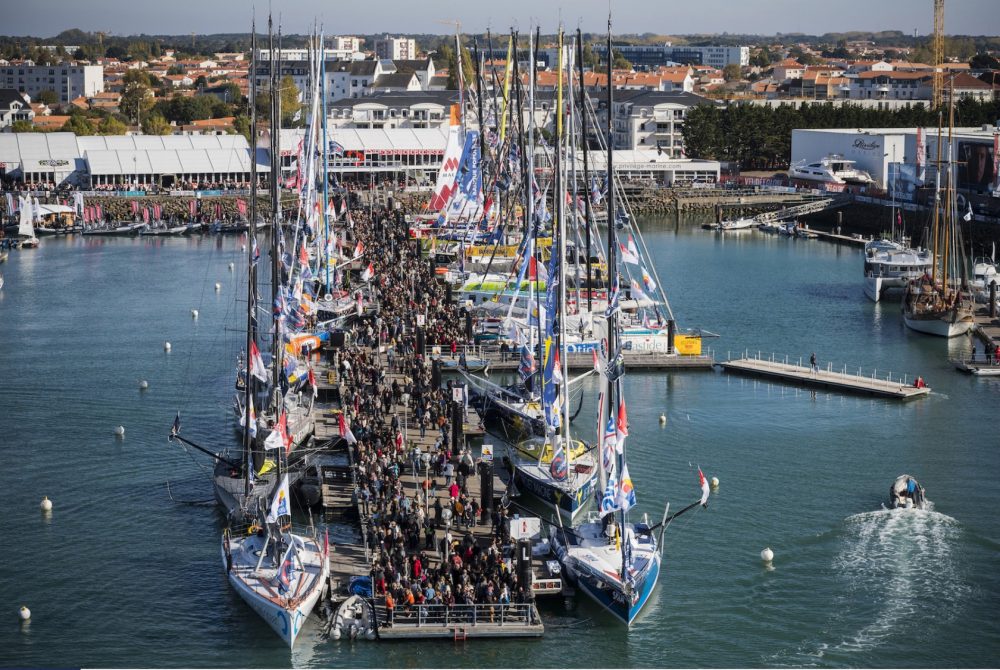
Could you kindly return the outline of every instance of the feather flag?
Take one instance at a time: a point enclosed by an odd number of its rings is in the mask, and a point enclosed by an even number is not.
[[[698,472],[699,482],[702,492],[702,496],[700,502],[701,505],[706,506],[709,496],[710,491],[709,484],[704,475],[702,471],[699,466]]]
[[[251,341],[250,348],[250,370],[251,374],[262,382],[267,382],[267,372],[259,350],[255,342]]]

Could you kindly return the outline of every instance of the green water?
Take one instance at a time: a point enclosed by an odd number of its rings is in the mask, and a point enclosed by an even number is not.
[[[231,387],[243,305],[237,302],[241,254],[237,238],[134,240],[45,239],[39,250],[14,253],[1,268],[7,283],[0,293],[0,440],[7,462],[0,472],[6,557],[0,580],[0,665],[490,667],[778,666],[994,667],[1000,654],[1000,531],[994,495],[1000,481],[999,382],[960,376],[946,361],[970,342],[948,342],[905,331],[896,301],[874,305],[862,295],[860,251],[830,244],[747,233],[723,237],[688,224],[649,221],[642,227],[679,322],[723,335],[707,342],[718,358],[746,349],[807,357],[814,350],[822,363],[925,377],[934,394],[909,404],[805,390],[711,372],[629,373],[630,467],[641,510],[657,516],[668,499],[677,507],[697,498],[697,467],[722,481],[708,508],[690,513],[668,528],[660,584],[645,612],[628,633],[585,599],[567,606],[560,597],[541,605],[548,632],[540,641],[381,644],[322,641],[312,626],[291,653],[227,585],[217,553],[221,520],[210,500],[207,463],[165,441],[175,410],[181,410],[186,434],[215,445],[229,439]],[[934,510],[899,514],[879,510],[889,484],[903,471],[918,476]],[[575,430],[593,434],[590,391]],[[772,570],[762,566],[758,552],[769,545],[776,554]],[[50,518],[37,511],[42,494],[56,503]],[[21,603],[33,609],[30,625],[17,622]],[[123,441],[112,434],[119,423],[127,428]]]

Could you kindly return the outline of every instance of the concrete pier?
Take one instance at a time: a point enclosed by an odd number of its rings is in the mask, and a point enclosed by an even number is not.
[[[931,390],[928,386],[919,387],[900,379],[886,379],[873,376],[853,375],[828,369],[813,370],[809,367],[771,360],[748,357],[721,362],[721,367],[728,372],[771,378],[797,385],[825,388],[844,392],[865,394],[901,400],[908,400],[928,395]]]

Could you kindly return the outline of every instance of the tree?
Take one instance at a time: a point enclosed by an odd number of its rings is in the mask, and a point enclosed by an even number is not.
[[[599,60],[597,56],[594,52],[591,44],[585,44],[583,50],[583,63],[585,67],[588,67],[593,70],[598,66]]]
[[[129,56],[128,51],[125,47],[116,44],[108,47],[105,52],[105,56],[110,59],[127,60]]]
[[[613,48],[612,51],[613,56],[612,65],[612,69],[632,70],[632,63],[626,59],[619,50]]]
[[[153,96],[149,87],[145,84],[139,81],[134,81],[125,84],[123,90],[119,104],[119,109],[131,123],[136,123],[153,107]]]
[[[142,120],[142,128],[144,134],[151,135],[166,135],[172,133],[172,127],[161,114],[154,112]]]
[[[37,101],[38,102],[48,105],[57,105],[59,102],[59,96],[54,90],[43,90],[38,94]]]
[[[239,115],[235,117],[233,125],[236,132],[245,137],[250,145],[253,146],[250,135],[251,130],[251,126],[249,117],[245,115]]]
[[[202,89],[207,86],[207,78],[203,75],[199,75],[193,83],[194,89]]]
[[[125,135],[128,129],[125,123],[124,123],[113,116],[108,116],[101,120],[97,128],[97,133],[100,135]]]
[[[741,67],[735,63],[727,64],[723,69],[723,77],[727,82],[734,81],[739,81],[742,77]]]
[[[89,136],[94,134],[94,128],[88,119],[82,114],[73,114],[61,129],[64,132],[70,132],[74,133],[78,136]]]
[[[12,123],[10,127],[12,133],[38,132],[42,132],[35,127],[31,121],[23,120],[17,120]]]
[[[173,65],[168,68],[166,75],[171,76],[182,75],[184,72],[183,68],[177,65]]]
[[[283,125],[288,126],[291,122],[291,120],[300,109],[302,104],[299,101],[300,92],[293,79],[289,74],[281,78],[279,86],[280,96],[281,120]]]
[[[773,62],[774,58],[773,56],[766,46],[764,46],[754,53],[750,60],[750,65],[759,67],[766,68]]]

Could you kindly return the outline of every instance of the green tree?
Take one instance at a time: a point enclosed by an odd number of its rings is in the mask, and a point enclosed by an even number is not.
[[[183,68],[177,65],[173,65],[168,68],[166,75],[170,76],[174,76],[183,74],[184,72]]]
[[[55,105],[59,103],[59,96],[54,90],[44,90],[39,93],[36,101],[48,105]]]
[[[239,115],[235,117],[233,125],[235,130],[238,134],[243,135],[252,146],[251,135],[250,137],[251,127],[250,118],[245,115]]]
[[[153,96],[149,86],[139,81],[133,81],[124,85],[119,105],[119,108],[129,122],[134,124],[152,108],[153,104]]]
[[[583,50],[583,62],[584,66],[593,69],[597,67],[599,63],[599,60],[597,56],[594,52],[591,44],[585,44]]]
[[[291,120],[301,108],[300,97],[300,92],[293,79],[289,74],[281,78],[279,86],[280,96],[281,120],[283,125],[287,127],[291,124]]]
[[[739,81],[742,77],[740,65],[733,63],[726,65],[723,69],[723,77],[727,82],[734,81]]]
[[[172,133],[172,127],[161,114],[154,112],[142,120],[142,128],[144,134],[151,135],[166,135]]]
[[[33,124],[31,121],[21,120],[17,120],[12,123],[10,127],[12,133],[41,132]]]
[[[125,135],[128,129],[125,123],[124,123],[113,116],[108,116],[101,120],[97,128],[97,134],[102,135]]]
[[[626,59],[619,50],[613,48],[612,51],[613,56],[612,65],[613,69],[632,70],[632,63]]]
[[[74,133],[78,136],[89,136],[94,134],[94,129],[89,120],[82,114],[73,114],[61,129],[64,132],[70,132]]]
[[[199,75],[193,83],[194,89],[202,89],[207,86],[207,78],[203,75]]]

